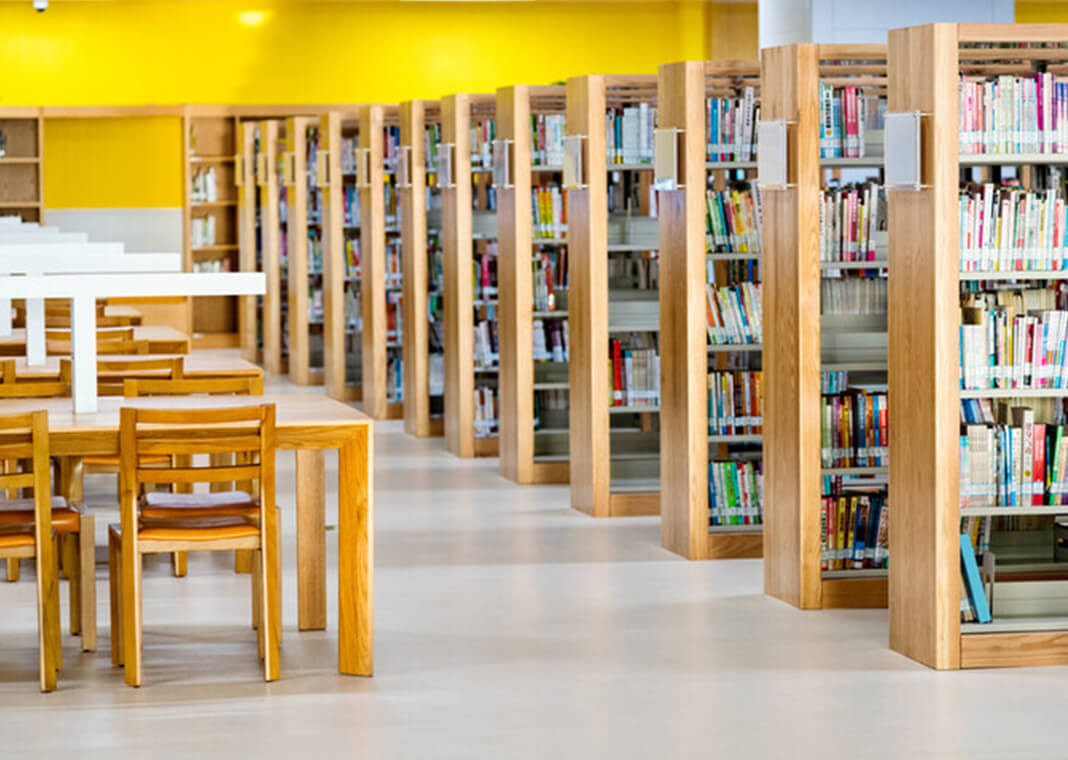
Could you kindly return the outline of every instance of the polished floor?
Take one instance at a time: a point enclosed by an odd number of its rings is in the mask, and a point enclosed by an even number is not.
[[[570,510],[564,487],[517,487],[497,476],[496,460],[462,461],[445,454],[440,439],[416,440],[394,421],[376,426],[376,676],[371,679],[336,675],[336,587],[331,574],[330,631],[298,634],[294,590],[293,455],[279,454],[279,498],[284,512],[285,626],[281,682],[264,684],[249,623],[248,578],[234,575],[224,557],[193,556],[186,579],[173,579],[163,561],[149,563],[145,579],[145,686],[129,689],[108,659],[106,564],[99,567],[100,653],[84,655],[66,634],[59,692],[43,695],[37,692],[32,577],[0,586],[0,757],[550,758],[1048,758],[1068,756],[1061,731],[1067,669],[1051,668],[936,674],[887,650],[885,611],[800,612],[763,596],[760,561],[689,563],[659,549],[657,520],[644,518],[598,522]],[[87,484],[90,502],[103,516],[113,509],[113,480],[94,475]],[[336,563],[336,533],[329,533],[330,563]],[[337,465],[329,461],[332,500]]]

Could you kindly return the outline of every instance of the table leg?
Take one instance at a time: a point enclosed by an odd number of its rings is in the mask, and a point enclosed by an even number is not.
[[[296,450],[297,501],[297,567],[298,589],[298,630],[324,630],[327,626],[325,512],[325,456],[323,450]]]
[[[40,298],[26,299],[26,357],[28,366],[39,366],[46,363],[46,349],[45,332],[46,328],[44,299]]]
[[[373,676],[373,449],[372,425],[358,427],[339,451],[339,556],[338,560],[339,616],[339,672],[346,674]]]
[[[97,393],[96,300],[94,296],[80,296],[72,298],[72,374],[74,413],[87,413],[96,412],[98,408]]]

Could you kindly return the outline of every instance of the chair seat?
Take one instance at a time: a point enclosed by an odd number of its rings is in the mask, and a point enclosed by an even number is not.
[[[83,457],[83,464],[87,466],[100,467],[119,467],[120,463],[120,459],[118,455],[99,455]],[[157,455],[142,455],[140,459],[140,465],[167,464],[170,462],[170,456],[165,454]]]
[[[206,543],[221,540],[227,540],[260,536],[260,527],[244,523],[231,523],[221,525],[169,527],[150,527],[141,529],[138,534],[138,541],[143,543],[160,542],[202,542]]]
[[[149,492],[142,498],[141,517],[147,520],[167,520],[223,517],[256,520],[259,516],[259,502],[248,493],[241,491],[229,491],[227,492],[195,493],[190,494],[163,492]]]
[[[30,499],[0,500],[0,530],[24,525],[32,525],[34,520],[34,501]],[[65,499],[60,496],[53,496],[51,520],[53,529],[58,533],[68,534],[79,532],[81,517],[78,510],[68,505]]]
[[[0,534],[0,550],[27,547],[33,547],[35,544],[34,534],[27,532]]]

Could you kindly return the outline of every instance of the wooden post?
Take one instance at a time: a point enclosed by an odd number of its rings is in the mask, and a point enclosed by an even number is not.
[[[280,237],[279,218],[279,193],[277,171],[277,163],[279,136],[279,123],[274,120],[267,120],[260,123],[260,138],[261,152],[258,157],[257,176],[260,198],[260,234],[263,270],[266,274],[267,285],[260,317],[262,325],[263,345],[263,367],[269,374],[282,374],[281,339],[281,286],[279,241]]]
[[[257,191],[255,167],[254,136],[256,124],[248,121],[240,123],[237,132],[238,145],[235,170],[237,174],[239,263],[240,272],[256,272],[256,215]],[[257,296],[239,296],[238,301],[238,320],[239,340],[242,356],[245,360],[254,362],[258,359],[257,336]]]
[[[308,197],[306,173],[307,163],[307,149],[306,132],[314,120],[302,117],[287,118],[284,151],[281,157],[285,164],[285,180],[287,184],[288,291],[289,375],[294,384],[303,385],[311,384],[308,315],[308,228],[307,207]]]
[[[387,380],[385,282],[385,225],[383,161],[384,142],[383,127],[383,110],[381,105],[361,105],[359,111],[360,150],[369,149],[369,157],[358,157],[367,171],[366,184],[359,188],[361,203],[361,284],[363,324],[362,338],[362,402],[365,413],[376,419],[384,419],[387,415]],[[364,170],[358,166],[358,173]]]

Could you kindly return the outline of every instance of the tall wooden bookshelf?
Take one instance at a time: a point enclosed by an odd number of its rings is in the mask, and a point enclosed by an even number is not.
[[[43,186],[43,120],[41,108],[0,107],[0,131],[3,147],[0,151],[0,216],[17,216],[28,222],[44,222]]]
[[[492,140],[495,121],[495,99],[493,95],[464,93],[445,96],[441,102],[442,143],[438,146],[441,165],[438,175],[442,190],[442,228],[445,346],[445,441],[447,450],[458,457],[497,456],[499,441],[494,416],[497,405],[492,401],[498,384],[499,365],[492,356],[476,366],[474,331],[479,322],[495,323],[498,303],[492,286],[476,299],[473,271],[476,259],[495,270],[497,231],[495,192],[490,183],[492,165],[487,148],[473,154],[472,129]],[[476,393],[482,399],[481,414],[476,409]]]
[[[319,117],[290,117],[286,122],[284,150],[281,157],[283,182],[285,187],[287,222],[287,297],[283,305],[285,326],[288,340],[288,367],[290,378],[298,385],[323,384],[323,287],[322,178],[318,170],[319,148]]]
[[[237,164],[239,121],[225,109],[189,106],[184,109],[183,119],[184,191],[183,214],[183,270],[202,272],[239,271],[239,186],[235,175]],[[230,347],[238,344],[238,297],[221,296],[192,298],[191,323],[186,330],[198,336],[200,345],[215,347]]]
[[[235,182],[237,186],[237,233],[239,270],[244,272],[259,271],[260,246],[258,232],[258,218],[259,190],[257,181],[258,123],[250,121],[238,123],[236,133],[237,143],[235,157]],[[259,314],[262,296],[239,296],[237,306],[238,341],[243,359],[257,363],[262,361],[262,346],[259,336]]]
[[[760,269],[761,250],[746,244],[745,251],[715,252],[708,228],[708,190],[722,190],[740,180],[751,181],[755,193],[755,159],[724,160],[712,152],[706,106],[710,98],[738,99],[747,87],[760,92],[760,70],[758,62],[686,62],[661,65],[658,84],[659,128],[666,132],[674,131],[672,171],[667,171],[668,184],[659,190],[660,316],[661,371],[665,385],[661,396],[660,483],[661,538],[663,547],[690,559],[761,557],[762,525],[711,525],[709,461],[733,459],[759,461],[761,435],[710,435],[709,426],[708,375],[714,370],[728,369],[728,358],[735,358],[735,369],[760,370],[760,345],[710,345],[706,328],[708,271],[713,269],[718,285],[732,282],[732,267]]]
[[[571,178],[565,170],[564,188],[568,194],[568,232],[570,260],[568,307],[570,328],[569,397],[569,434],[571,507],[599,518],[659,513],[659,407],[653,406],[613,405],[613,367],[608,353],[612,336],[638,336],[644,345],[656,346],[659,323],[656,290],[651,287],[638,288],[625,275],[610,283],[610,270],[632,266],[651,273],[656,270],[657,226],[649,205],[653,167],[651,148],[641,160],[608,163],[606,121],[609,108],[621,109],[643,105],[656,108],[656,75],[615,76],[593,75],[568,79],[565,164],[580,167]],[[609,187],[617,202],[610,218]]]
[[[438,141],[434,135],[440,133],[440,105],[438,101],[412,100],[400,104],[400,163],[398,167],[398,182],[400,202],[403,285],[403,316],[404,418],[406,433],[420,437],[439,436],[444,434],[444,405],[441,297],[441,196],[436,177],[437,169],[433,154]]]
[[[1024,381],[1020,385],[962,390],[964,377],[960,365],[961,310],[966,294],[990,292],[1000,287],[1042,290],[1063,282],[1065,271],[1027,263],[1005,268],[966,260],[961,241],[961,181],[1012,182],[1025,189],[1048,190],[1063,199],[1063,169],[1068,163],[1068,149],[1029,151],[1025,146],[980,153],[961,150],[960,83],[1006,75],[1028,78],[1044,72],[1059,78],[1068,72],[1068,24],[1018,25],[938,24],[891,31],[889,38],[889,114],[919,113],[920,189],[897,188],[890,192],[890,376],[894,397],[890,481],[893,497],[890,578],[890,648],[936,669],[1068,664],[1068,619],[1063,615],[1067,574],[1055,562],[1053,516],[1068,512],[1068,506],[1048,505],[1060,483],[1047,481],[1040,505],[1006,504],[1000,495],[988,506],[961,506],[961,407],[964,400],[979,399],[1035,408],[1035,421],[1063,403],[1068,391]],[[961,623],[962,518],[995,519],[988,558],[995,572],[983,571],[983,592],[993,599],[991,623]],[[1011,539],[1017,530],[1036,533],[1042,540],[1031,544],[1026,556],[1015,556]],[[1028,112],[1020,97],[1014,104],[1019,114]]]
[[[324,306],[323,323],[324,351],[324,380],[327,394],[334,399],[348,402],[362,400],[362,317],[361,297],[363,273],[361,257],[362,240],[360,191],[357,185],[357,150],[360,131],[358,110],[331,112],[320,117],[320,153],[319,162],[322,171],[323,215]]]
[[[786,189],[762,187],[764,259],[763,264],[764,378],[765,525],[764,534],[765,593],[804,609],[882,607],[887,605],[887,573],[886,569],[823,570],[821,524],[825,479],[840,478],[850,488],[885,489],[887,467],[824,468],[822,458],[822,372],[846,372],[868,384],[886,384],[886,315],[826,315],[820,289],[827,279],[845,274],[887,279],[885,239],[879,238],[877,262],[851,263],[821,261],[820,225],[822,192],[846,171],[878,182],[883,161],[880,131],[868,130],[864,158],[821,158],[821,119],[820,86],[863,88],[865,95],[883,96],[886,84],[886,48],[882,45],[829,45],[801,44],[762,50],[762,121],[786,120],[788,137]]]
[[[534,219],[534,207],[547,219],[544,204],[537,201],[555,190],[563,213],[562,176],[562,143],[553,145],[553,117],[566,117],[566,87],[518,85],[497,89],[498,138],[494,153],[502,174],[494,179],[498,197],[500,341],[500,468],[503,475],[520,484],[569,482],[567,405],[558,402],[567,397],[567,358],[534,355],[533,334],[536,326],[542,336],[561,335],[568,320],[566,229],[548,229],[545,221]],[[535,268],[544,268],[544,262],[555,265],[558,277],[550,297],[540,296],[547,302],[535,304]],[[534,134],[540,129],[538,145]]]

